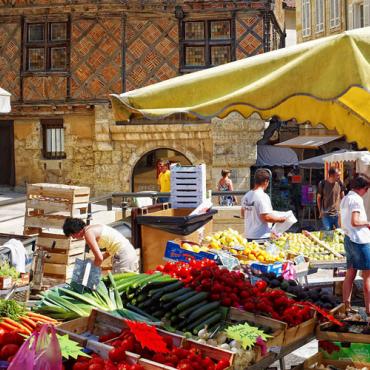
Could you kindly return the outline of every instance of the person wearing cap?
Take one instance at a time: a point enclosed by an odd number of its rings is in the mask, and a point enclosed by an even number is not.
[[[241,217],[245,219],[245,237],[250,241],[258,239],[266,239],[270,237],[273,222],[274,223],[281,223],[286,221],[286,217],[283,217],[274,215],[270,197],[265,192],[269,185],[270,175],[266,169],[258,169],[255,174],[254,178],[255,184],[253,189],[246,193],[241,202]]]

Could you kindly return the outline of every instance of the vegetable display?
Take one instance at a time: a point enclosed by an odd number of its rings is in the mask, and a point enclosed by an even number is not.
[[[142,347],[140,343],[136,339],[133,333],[128,329],[123,329],[122,331],[116,339],[107,343],[114,347],[109,353],[109,360],[115,364],[118,364],[126,359],[125,351],[136,353],[145,358],[177,369],[188,370],[223,370],[230,366],[228,359],[222,359],[217,362],[205,355],[198,348],[183,348],[175,347],[171,337],[163,337],[167,347],[167,352],[161,353],[155,352]]]
[[[15,268],[10,266],[8,262],[2,262],[0,265],[0,277],[10,277],[14,279],[16,279],[19,277],[19,273]]]
[[[123,353],[122,360],[118,362],[120,363],[116,363],[109,359],[104,359],[96,354],[92,354],[91,358],[83,357],[79,357],[73,366],[71,370],[145,370],[144,367],[138,364],[131,364],[126,361],[126,357]]]

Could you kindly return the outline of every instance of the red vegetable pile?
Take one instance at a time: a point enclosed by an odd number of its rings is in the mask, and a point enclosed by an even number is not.
[[[116,369],[121,370],[125,369],[119,366],[127,359],[125,351],[136,353],[147,359],[182,370],[222,370],[230,366],[229,360],[223,359],[215,363],[211,358],[202,355],[202,354],[198,349],[194,348],[187,349],[183,348],[178,348],[173,345],[172,337],[162,337],[166,344],[168,351],[167,353],[157,353],[146,348],[142,348],[141,344],[137,341],[129,329],[123,329],[116,340],[106,343],[114,347],[109,353],[109,362],[118,366]],[[134,365],[126,369],[129,370],[140,370]],[[109,370],[114,370],[113,368],[109,368]],[[81,369],[72,369],[75,370],[83,370]]]
[[[19,334],[15,331],[11,331],[13,332],[2,332],[0,335],[0,360],[11,362],[11,361],[18,351],[21,345],[23,344],[24,338]]]
[[[118,363],[115,363],[109,359],[105,360],[98,355],[94,353],[91,358],[79,356],[72,369],[75,370],[145,370],[141,365],[137,364],[130,365],[127,361],[123,360]]]
[[[180,279],[185,282],[185,285],[197,291],[204,291],[210,293],[209,299],[216,301],[221,301],[222,306],[242,308],[246,311],[270,316],[275,319],[286,322],[290,326],[296,326],[312,317],[312,310],[310,307],[300,304],[288,297],[284,291],[280,290],[267,290],[268,287],[266,282],[262,280],[258,281],[253,285],[245,279],[245,275],[240,272],[231,271],[221,268],[212,260],[193,261],[186,263],[175,263],[169,262],[164,265],[158,266],[158,270]]]

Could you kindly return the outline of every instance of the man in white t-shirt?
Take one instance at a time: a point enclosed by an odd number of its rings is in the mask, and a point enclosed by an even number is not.
[[[287,218],[274,216],[270,198],[265,192],[269,185],[270,176],[268,171],[264,169],[258,169],[254,175],[255,185],[253,189],[246,193],[241,202],[241,215],[245,220],[245,237],[250,240],[259,239],[264,239],[269,237],[273,223],[283,223]]]

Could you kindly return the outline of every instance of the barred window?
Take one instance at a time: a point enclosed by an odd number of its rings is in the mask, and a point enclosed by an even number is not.
[[[310,36],[311,34],[311,7],[310,0],[302,0],[302,36],[305,37]]]
[[[181,69],[186,72],[223,64],[227,63],[235,59],[234,54],[234,46],[235,32],[233,29],[231,20],[204,20],[200,21],[190,21],[182,22],[181,41],[182,58],[181,59]]]
[[[59,71],[66,72],[68,67],[69,39],[67,22],[40,22],[36,23],[25,23],[24,53],[25,55],[24,71],[29,72],[40,72]]]
[[[63,119],[42,119],[41,122],[42,127],[43,149],[43,157],[47,159],[62,159],[67,157],[64,151],[64,132]]]

